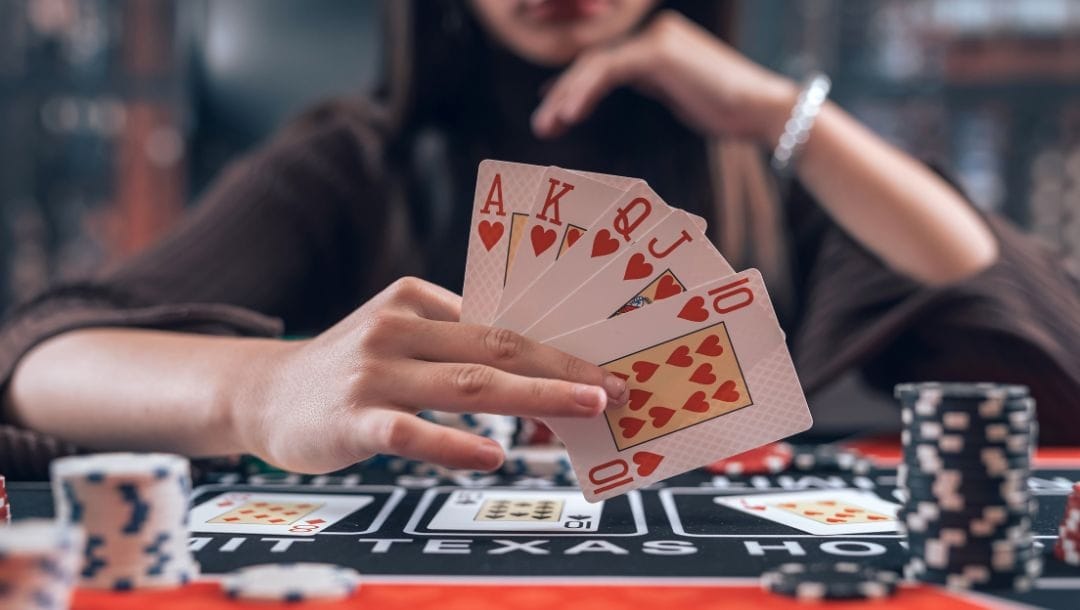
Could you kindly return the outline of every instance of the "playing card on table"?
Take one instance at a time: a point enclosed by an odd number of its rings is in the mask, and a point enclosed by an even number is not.
[[[647,184],[639,183],[629,187],[622,196],[601,213],[580,246],[569,250],[544,272],[529,288],[527,292],[499,313],[491,324],[521,332],[539,319],[554,305],[562,301],[614,258],[618,252],[641,237],[673,211]]]
[[[578,173],[556,167],[550,167],[543,173],[533,200],[533,206],[522,230],[521,245],[514,254],[513,263],[507,270],[507,276],[498,311],[504,310],[526,290],[539,275],[576,243],[604,210],[621,195],[624,191]]]
[[[231,492],[212,498],[192,508],[189,514],[190,529],[195,532],[292,535],[315,535],[373,502],[375,497],[367,495],[317,494],[263,493]]]
[[[898,530],[897,512],[899,505],[882,499],[871,492],[860,490],[813,490],[787,493],[743,495],[713,498],[716,503],[766,520],[786,525],[814,535],[845,535],[893,532]]]
[[[621,250],[608,264],[531,326],[523,333],[541,341],[607,318],[626,313],[680,293],[717,278],[733,274],[734,270],[721,255],[689,215],[680,209],[669,215],[637,242]]]
[[[550,418],[545,421],[565,444],[586,499],[596,501],[647,485],[703,465],[806,430],[813,422],[760,274],[753,269],[707,283],[636,310],[551,339],[547,344],[600,365],[627,380],[631,393],[627,404],[590,419]]]
[[[508,531],[552,532],[561,531],[590,532],[599,529],[602,505],[586,503],[577,491],[555,490],[457,490],[450,494],[428,526],[434,530]]]

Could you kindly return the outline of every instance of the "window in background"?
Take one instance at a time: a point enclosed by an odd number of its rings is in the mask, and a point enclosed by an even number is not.
[[[808,0],[796,2],[762,0],[744,3],[743,45],[756,58],[795,77],[816,66],[833,76],[835,98],[880,134],[919,157],[946,168],[979,207],[1002,212],[1067,253],[1074,269],[1080,269],[1080,3],[1075,0]]]

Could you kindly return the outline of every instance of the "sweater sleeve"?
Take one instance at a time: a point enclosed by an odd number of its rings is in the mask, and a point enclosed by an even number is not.
[[[848,369],[858,370],[874,386],[890,393],[897,382],[925,380],[1010,382],[1028,385],[1037,401],[1043,441],[1051,444],[1080,442],[1080,430],[1074,424],[1080,413],[1074,399],[1080,389],[1080,283],[1052,250],[999,217],[987,214],[984,218],[999,242],[999,259],[992,265],[975,276],[944,287],[926,287],[892,270],[831,222],[820,222],[813,245],[801,249],[807,263],[801,319],[792,336],[793,355],[804,386],[809,392],[819,389]]]
[[[10,311],[0,326],[0,394],[7,386],[21,357],[50,337],[72,330],[91,327],[126,327],[237,336],[262,336],[314,332],[330,324],[356,305],[357,292],[370,268],[361,261],[374,260],[385,212],[379,164],[382,151],[375,131],[352,119],[328,117],[289,128],[267,145],[231,165],[177,228],[154,247],[87,280],[58,285]],[[34,452],[26,431],[18,431],[23,457]],[[52,441],[41,446],[42,455],[56,453],[59,445]],[[15,438],[10,430],[0,432],[0,438]]]

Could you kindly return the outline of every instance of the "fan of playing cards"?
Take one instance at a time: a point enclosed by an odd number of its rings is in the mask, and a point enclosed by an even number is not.
[[[812,420],[760,273],[753,269],[736,273],[705,236],[705,220],[667,205],[643,180],[487,159],[479,167],[471,225],[461,321],[508,328],[599,365],[628,381],[629,403],[588,420],[552,418],[544,422],[564,441],[587,501],[596,502],[808,429]]]

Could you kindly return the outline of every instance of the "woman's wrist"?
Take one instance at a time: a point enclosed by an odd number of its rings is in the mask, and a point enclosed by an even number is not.
[[[760,115],[758,127],[755,131],[759,144],[771,151],[777,144],[781,136],[785,131],[785,126],[797,101],[799,94],[799,87],[794,81],[781,77],[777,77],[777,81],[767,92],[763,93],[758,103]]]
[[[260,456],[264,455],[262,424],[261,420],[275,379],[279,376],[286,355],[300,346],[303,342],[292,342],[275,339],[246,339],[239,342],[228,366],[222,368],[216,383],[218,391],[215,403],[216,429],[210,433],[220,437],[223,445],[233,448],[231,452]]]

